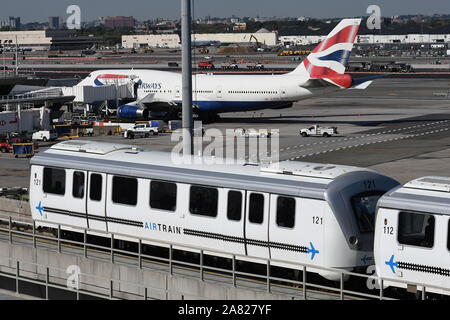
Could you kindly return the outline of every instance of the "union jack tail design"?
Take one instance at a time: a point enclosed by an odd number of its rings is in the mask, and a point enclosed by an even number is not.
[[[312,79],[322,79],[335,85],[344,88],[348,88],[352,86],[352,80],[351,76],[345,74],[345,68],[347,64],[361,23],[361,19],[344,19],[333,29],[326,39],[321,42],[304,60],[292,73],[295,74],[307,74]]]

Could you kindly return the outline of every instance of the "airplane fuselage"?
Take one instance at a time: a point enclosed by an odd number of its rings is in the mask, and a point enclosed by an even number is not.
[[[199,112],[222,113],[226,112],[247,111],[288,106],[294,102],[310,97],[318,92],[302,87],[308,80],[307,76],[286,74],[282,75],[225,75],[199,74],[192,77],[193,90],[192,94],[194,108]],[[137,102],[152,94],[154,101],[170,101],[178,104],[182,103],[182,88],[181,73],[150,70],[100,70],[90,74],[89,78],[93,81],[94,85],[119,84],[124,84],[134,78],[138,86],[137,91]],[[125,77],[112,79],[100,78],[106,74],[120,75]],[[329,91],[331,88],[323,88],[320,92]]]

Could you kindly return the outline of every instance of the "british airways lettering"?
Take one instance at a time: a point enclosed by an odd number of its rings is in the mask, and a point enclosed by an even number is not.
[[[149,89],[160,90],[162,88],[162,84],[160,83],[150,83],[144,82],[139,85],[139,89]]]

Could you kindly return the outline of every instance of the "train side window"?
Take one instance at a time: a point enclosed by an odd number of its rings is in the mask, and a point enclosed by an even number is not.
[[[84,198],[85,175],[84,172],[75,171],[73,174],[72,194],[74,198]]]
[[[113,183],[112,192],[112,201],[115,203],[135,206],[137,204],[138,186],[138,182],[136,178],[131,178],[116,176],[114,175],[112,185]]]
[[[426,214],[407,212],[400,212],[399,217],[398,238],[398,242],[401,244],[408,245],[431,248],[434,244],[434,240],[435,220],[434,216],[430,214]]]
[[[239,221],[241,220],[242,212],[242,193],[238,191],[229,191],[228,193],[227,210],[227,218],[230,220],[235,221]]]
[[[212,217],[217,217],[218,199],[218,190],[214,188],[205,187],[197,186],[191,186],[190,191],[190,212],[195,215],[200,215]]]
[[[65,170],[63,169],[48,168],[44,168],[43,191],[47,193],[59,195],[65,195],[65,183],[66,177]]]
[[[249,198],[249,221],[252,223],[262,224],[264,219],[264,196],[261,194],[256,193],[252,193]]]
[[[296,202],[294,198],[279,196],[277,200],[277,211],[276,222],[279,227],[293,228],[295,224],[295,220]]]
[[[177,185],[174,183],[165,182],[161,181],[151,181],[150,190],[150,207],[156,209],[171,211],[175,211],[176,209],[177,189]]]
[[[94,201],[101,201],[102,197],[102,175],[98,174],[91,174],[90,179],[90,199]]]

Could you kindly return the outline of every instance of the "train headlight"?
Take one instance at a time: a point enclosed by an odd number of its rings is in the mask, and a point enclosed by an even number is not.
[[[355,236],[350,236],[349,239],[349,243],[353,246],[357,246],[359,241],[357,237]]]

